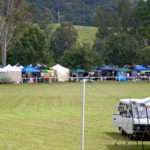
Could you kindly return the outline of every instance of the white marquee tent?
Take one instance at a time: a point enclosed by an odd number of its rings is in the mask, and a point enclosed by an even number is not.
[[[54,66],[53,65],[52,70],[53,70],[57,73],[56,74],[57,81],[62,82],[68,81],[70,76],[70,70],[69,69],[62,66],[58,64]]]
[[[10,83],[20,83],[22,80],[22,71],[20,67],[8,65],[6,67],[0,68],[0,82],[3,83],[1,82]]]

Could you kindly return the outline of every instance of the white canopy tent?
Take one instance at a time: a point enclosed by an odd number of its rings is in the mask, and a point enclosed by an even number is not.
[[[68,81],[70,76],[70,70],[69,69],[58,64],[52,67],[52,68],[56,73],[56,75],[57,81],[62,82]]]
[[[6,67],[0,68],[0,82],[3,83],[1,82],[10,83],[20,83],[22,80],[22,72],[21,68],[20,68],[16,66],[7,65]]]

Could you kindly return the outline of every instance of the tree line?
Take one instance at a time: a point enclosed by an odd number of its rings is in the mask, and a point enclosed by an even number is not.
[[[118,0],[43,0],[28,0],[29,3],[33,6],[35,11],[37,15],[36,19],[42,18],[40,16],[44,15],[46,11],[47,13],[48,11],[51,17],[51,21],[56,23],[61,22],[68,21],[74,23],[72,24],[89,25],[93,25],[95,24],[95,20],[96,8],[98,5],[105,6],[103,7],[115,10],[116,9],[116,5]]]
[[[131,3],[130,0],[119,0],[116,11],[99,6],[97,7],[95,20],[98,31],[96,35],[96,39],[93,45],[91,45],[85,41],[85,43],[77,44],[78,35],[78,31],[76,30],[71,22],[63,22],[59,25],[53,27],[50,25],[51,19],[48,12],[41,16],[41,20],[37,20],[37,17],[33,10],[31,5],[24,0],[2,0],[0,3],[0,38],[1,64],[6,65],[6,63],[14,64],[19,63],[23,65],[34,64],[38,63],[51,65],[56,63],[60,63],[70,68],[82,68],[89,70],[93,68],[102,64],[112,64],[121,66],[125,65],[142,64],[149,65],[150,63],[150,0],[144,1],[145,0],[140,0],[136,3]]]

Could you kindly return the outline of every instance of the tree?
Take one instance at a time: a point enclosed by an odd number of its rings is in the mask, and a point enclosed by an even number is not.
[[[42,11],[41,9],[42,12],[39,12],[39,10],[36,6],[32,4],[31,6],[32,10],[33,22],[39,24],[41,28],[46,29],[47,29],[47,26],[51,23],[52,19],[52,14],[50,9],[46,7],[42,8]]]
[[[88,44],[84,44],[73,48],[70,50],[65,51],[63,58],[62,56],[62,60],[61,63],[70,68],[83,68],[87,70],[89,70],[94,66],[96,65],[97,61],[97,57],[95,51],[92,50]]]
[[[105,49],[104,55],[105,63],[110,64],[112,64],[122,66],[126,64],[134,64],[136,60],[137,51],[139,47],[138,41],[133,37],[125,33],[123,34],[115,35],[111,37],[111,39],[107,42],[106,47],[106,51]]]
[[[11,53],[12,57],[13,58],[10,60],[14,61],[11,63],[16,63],[18,62],[24,65],[31,64],[40,63],[44,63],[48,64],[52,62],[52,53],[49,48],[48,46],[48,42],[44,31],[37,25],[30,25],[29,27],[25,29],[24,33],[21,38],[17,41]]]
[[[144,38],[150,41],[150,0],[144,1],[145,0],[140,0],[135,10],[135,14],[138,20],[139,26],[139,30],[141,34],[141,36],[142,34]]]
[[[27,6],[24,0],[1,0],[0,7],[0,48],[2,52],[2,64],[5,65],[6,65],[7,61],[7,54],[8,46],[9,46],[14,35],[14,32],[17,27],[17,24],[23,21],[23,22],[27,20],[27,14],[26,10]]]
[[[106,44],[108,41],[110,36],[112,36],[112,34],[116,33],[118,28],[118,21],[116,17],[116,16],[113,11],[104,9],[105,8],[99,7],[97,8],[96,17],[96,23],[98,26],[98,31],[96,35],[96,39],[94,44],[94,48],[96,52],[99,57],[99,61],[100,63],[104,63],[104,55]]]
[[[97,6],[100,6],[111,9],[115,9],[117,4],[118,0],[28,0],[29,2],[29,3],[33,4],[37,7],[38,11],[38,16],[43,13],[43,8],[47,7],[48,8],[51,10],[53,17],[53,22],[65,21],[69,21],[73,23],[73,24],[88,25],[92,25],[94,24],[94,20],[95,12]]]
[[[113,13],[115,12],[111,10],[107,10],[101,7],[98,7],[96,13],[96,23],[99,29],[98,32],[97,36],[101,37],[102,38],[103,38],[115,32],[117,32],[115,31],[120,28],[118,26],[119,24],[118,19],[115,13]]]
[[[117,11],[118,15],[118,21],[120,25],[120,29],[124,31],[127,31],[132,28],[133,15],[132,10],[133,10],[132,6],[130,2],[130,0],[120,0],[118,6],[118,13]]]
[[[136,19],[133,12],[134,8],[131,4],[129,0],[119,0],[118,6],[116,11],[108,11],[102,8],[101,8],[97,11],[98,31],[96,35],[96,41],[95,39],[94,49],[95,49],[99,56],[100,60],[103,60],[103,63],[108,63],[118,65],[131,64],[133,63],[136,56],[136,50],[141,48],[142,45],[143,47],[143,39],[139,35],[137,31],[137,26]],[[140,43],[142,44],[140,46],[139,42]]]
[[[144,47],[143,49],[139,50],[138,54],[139,64],[143,64],[148,65],[150,64],[150,46],[146,46],[148,47]]]
[[[72,48],[76,43],[78,34],[76,30],[71,23],[62,23],[56,30],[53,34],[52,36],[51,43],[51,48],[54,52],[54,57],[56,62],[58,62],[60,58],[64,53],[67,50]]]
[[[131,33],[131,31],[135,30],[136,24],[136,22],[133,13],[134,8],[133,5],[130,0],[118,0],[118,4],[116,8],[117,9],[110,9],[108,10],[101,7],[98,7],[96,15],[96,20],[97,24],[100,28],[101,32],[101,36],[104,35],[106,37],[108,35],[116,33],[125,32]]]

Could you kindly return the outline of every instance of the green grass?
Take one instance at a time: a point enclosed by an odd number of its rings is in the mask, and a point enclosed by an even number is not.
[[[78,32],[78,36],[77,45],[79,43],[80,44],[87,43],[91,45],[93,45],[94,42],[96,38],[97,28],[98,27],[88,26],[84,26],[76,25],[75,28],[76,28]],[[52,27],[54,30],[55,31],[58,26],[58,24],[51,24],[50,27]]]
[[[79,37],[78,38],[78,43],[82,43],[80,44],[85,43],[89,43],[91,46],[93,44],[96,38],[97,28],[95,27],[91,27],[93,26],[89,27],[91,26],[75,26],[76,30],[77,29]]]
[[[79,83],[67,83],[61,84],[57,83],[55,84],[23,85],[0,85],[0,150],[80,150],[80,136],[81,114],[81,95],[82,85]],[[140,98],[150,96],[150,83],[127,83],[105,82],[101,82],[97,83],[89,83],[87,86],[86,109],[86,144],[85,149],[88,150],[137,150],[135,141],[129,141],[128,147],[125,144],[126,140],[118,133],[117,129],[112,126],[111,118],[114,105],[118,102],[120,98],[133,97]],[[146,150],[150,149],[150,142],[144,142],[146,146]],[[118,146],[114,147],[117,142]]]

